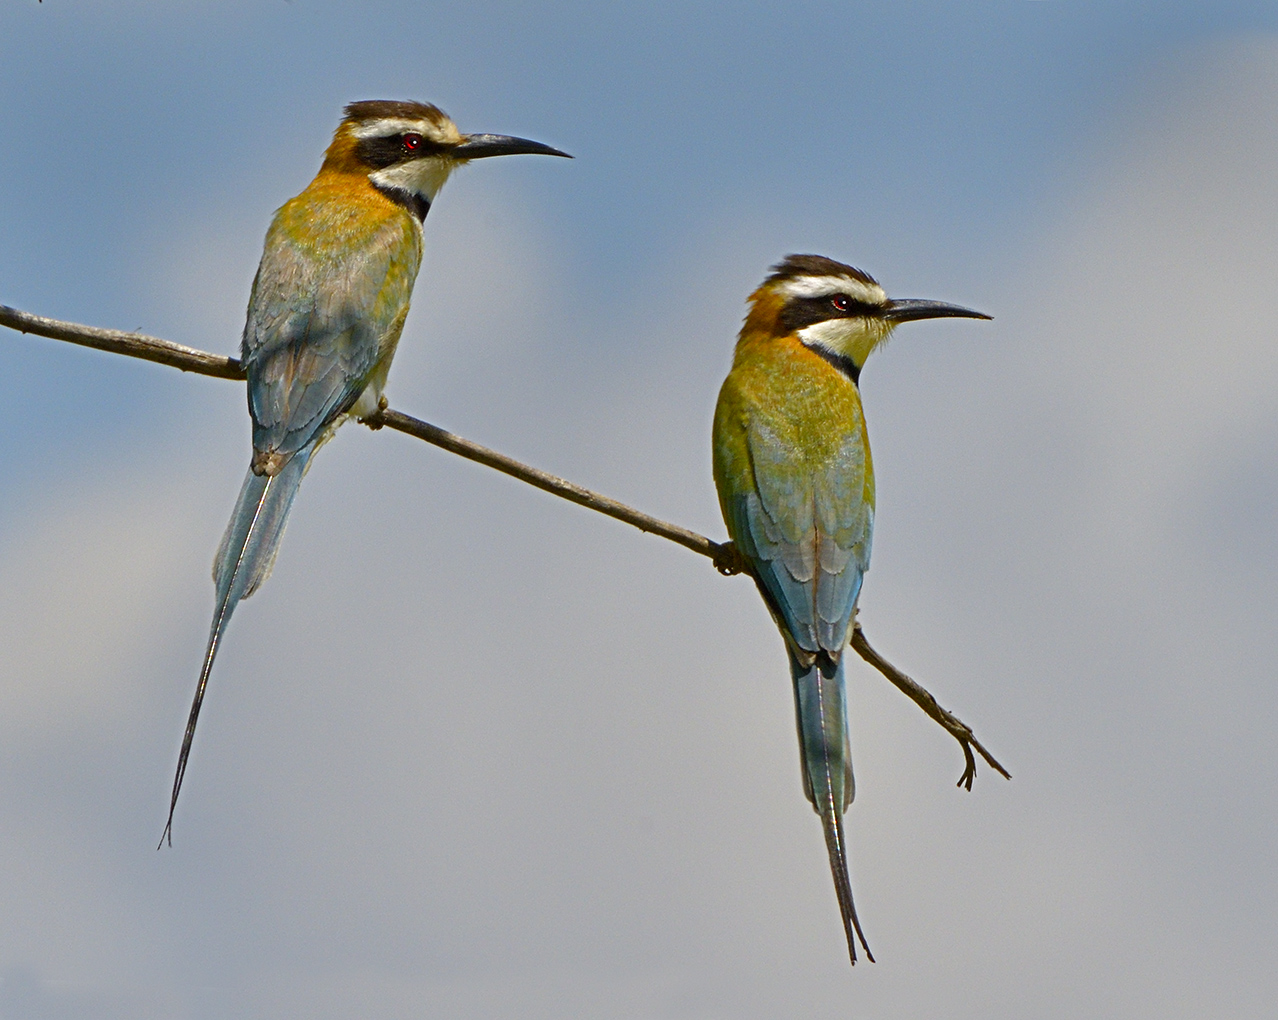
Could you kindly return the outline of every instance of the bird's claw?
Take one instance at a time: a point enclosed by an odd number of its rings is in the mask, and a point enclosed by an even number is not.
[[[967,792],[971,792],[973,783],[976,773],[976,764],[969,740],[959,740],[965,757],[965,769],[955,786],[964,788]]]
[[[384,427],[383,415],[389,407],[388,398],[384,395],[379,398],[377,408],[373,413],[362,419],[361,423],[372,430],[376,431]]]
[[[733,542],[726,542],[717,546],[713,560],[715,568],[724,576],[731,576],[746,572],[748,568],[745,559]]]

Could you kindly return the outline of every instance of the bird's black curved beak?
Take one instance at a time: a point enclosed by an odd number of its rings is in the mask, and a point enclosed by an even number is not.
[[[571,158],[569,154],[542,143],[517,137],[495,134],[473,134],[465,136],[465,140],[450,152],[453,157],[466,160],[496,156],[518,154],[540,154]]]
[[[916,320],[947,317],[960,317],[989,320],[993,317],[958,305],[923,299],[896,299],[890,301],[883,313],[884,319],[896,323]]]

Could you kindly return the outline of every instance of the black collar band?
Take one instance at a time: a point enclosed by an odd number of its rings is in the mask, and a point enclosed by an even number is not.
[[[859,377],[860,369],[850,358],[845,355],[838,354],[818,344],[804,344],[808,349],[822,358],[846,376],[855,384],[859,385]]]
[[[424,222],[431,205],[430,201],[419,193],[409,191],[405,189],[383,185],[374,181],[370,181],[375,189],[395,203],[400,205],[409,210],[420,222]]]

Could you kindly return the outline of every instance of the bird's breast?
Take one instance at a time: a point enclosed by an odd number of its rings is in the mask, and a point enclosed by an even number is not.
[[[316,259],[339,261],[360,257],[362,252],[385,245],[405,248],[404,256],[415,255],[420,260],[421,225],[408,211],[379,192],[361,175],[339,174],[321,174],[307,189],[284,205],[277,213],[268,241],[286,242]]]
[[[741,340],[726,389],[731,391],[742,412],[755,421],[762,422],[790,450],[797,463],[823,464],[846,454],[848,436],[855,437],[863,448],[869,469],[868,440],[860,396],[856,385],[843,373],[794,338],[760,338],[756,343],[747,337]]]

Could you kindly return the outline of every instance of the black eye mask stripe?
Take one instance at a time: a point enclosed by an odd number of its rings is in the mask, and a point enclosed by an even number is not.
[[[421,141],[411,152],[403,143],[403,135],[396,135],[371,137],[359,140],[356,147],[356,153],[361,162],[376,170],[384,169],[393,165],[425,157],[441,155],[449,147],[421,136]]]
[[[810,325],[839,318],[882,318],[885,310],[883,306],[861,301],[842,295],[828,295],[819,297],[792,298],[784,307],[778,319],[782,334],[791,333]],[[831,299],[837,296],[847,297],[847,309],[837,309]]]

